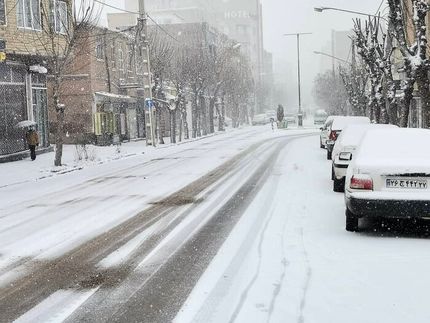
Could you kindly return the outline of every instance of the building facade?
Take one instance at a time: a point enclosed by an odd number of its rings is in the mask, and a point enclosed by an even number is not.
[[[80,39],[78,46],[79,50],[74,54],[74,59],[63,80],[61,96],[66,107],[65,120],[66,142],[73,143],[95,143],[101,145],[106,145],[120,141],[141,138],[145,137],[144,116],[144,108],[140,93],[143,82],[143,66],[137,62],[143,60],[142,53],[136,45],[135,38],[135,31],[119,32],[100,28],[96,28]],[[55,118],[50,119],[51,128],[56,129]]]
[[[47,17],[41,13],[50,6],[60,8],[69,4],[64,1],[56,0],[52,2],[35,0],[0,0],[0,51],[6,55],[6,59],[0,62],[0,156],[16,153],[26,150],[26,143],[24,139],[24,129],[18,128],[17,124],[22,121],[27,120],[35,121],[40,140],[40,147],[48,147],[49,141],[46,76],[47,68],[43,65],[48,54],[45,45],[47,39],[42,28],[48,19],[58,24],[68,24],[67,17],[59,16],[59,10],[48,11],[52,16]]]

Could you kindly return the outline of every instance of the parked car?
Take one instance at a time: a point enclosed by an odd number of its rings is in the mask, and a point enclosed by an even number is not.
[[[361,140],[367,131],[375,129],[388,129],[399,128],[395,125],[377,124],[355,124],[346,126],[341,133],[335,143],[332,154],[332,169],[333,191],[338,192],[342,192],[344,191],[346,171]]]
[[[336,116],[328,116],[324,124],[320,129],[321,130],[320,137],[320,148],[326,148],[326,143],[328,139],[330,130],[331,124],[333,120]]]
[[[320,124],[324,124],[326,121],[328,117],[328,115],[326,111],[322,109],[318,109],[320,110],[316,110],[314,114],[314,123],[315,125]]]
[[[252,125],[264,125],[268,123],[269,121],[269,120],[266,114],[257,114],[259,115],[255,115],[252,120]]]
[[[330,160],[332,159],[332,152],[336,141],[341,132],[347,125],[356,124],[370,124],[370,119],[367,117],[362,117],[343,116],[339,117],[335,117],[330,124],[329,129],[329,133],[328,138],[326,142],[327,155],[327,159]]]
[[[359,219],[367,217],[414,218],[430,218],[430,151],[429,147],[430,139],[430,130],[424,129],[410,129],[401,128],[397,129],[386,129],[370,130],[365,134],[347,171],[345,186],[346,220],[346,231],[357,231],[359,227]]]

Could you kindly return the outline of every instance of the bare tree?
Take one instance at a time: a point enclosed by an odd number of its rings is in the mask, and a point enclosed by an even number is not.
[[[368,74],[364,66],[360,64],[359,66],[339,67],[339,73],[345,87],[346,91],[348,95],[348,99],[351,105],[353,114],[359,116],[365,116],[367,108],[367,102],[366,89],[368,81]]]
[[[55,132],[55,141],[56,147],[54,164],[59,167],[62,163],[62,158],[64,137],[65,133],[64,129],[65,111],[67,107],[62,102],[62,86],[64,76],[70,67],[75,55],[78,50],[77,45],[85,39],[90,37],[90,31],[94,28],[97,16],[95,7],[93,2],[89,0],[69,1],[40,1],[40,7],[42,20],[39,25],[41,31],[33,34],[35,48],[40,48],[36,54],[41,56],[45,60],[52,86],[52,92],[53,104],[55,108],[57,122]]]
[[[171,123],[171,114],[176,112],[170,109],[170,105],[166,100],[166,84],[167,84],[171,68],[171,64],[174,54],[174,48],[170,41],[166,37],[165,35],[161,35],[157,28],[153,32],[148,35],[150,59],[151,59],[151,70],[154,82],[153,91],[154,99],[157,113],[156,114],[157,120],[156,120],[158,131],[158,140],[160,144],[164,144],[165,130],[165,121],[163,115],[163,111],[169,113],[170,119],[170,125]]]
[[[387,113],[385,105],[385,101],[383,87],[383,72],[378,64],[380,63],[381,59],[378,55],[377,49],[379,45],[379,19],[375,17],[376,18],[369,18],[363,27],[360,19],[356,19],[354,25],[355,41],[358,49],[357,51],[365,63],[370,77],[370,96],[368,101],[369,107],[369,113],[371,121],[378,122],[387,120]]]
[[[223,89],[229,100],[228,112],[232,119],[232,126],[236,128],[242,123],[249,120],[249,113],[248,108],[254,89],[254,81],[249,61],[247,57],[241,53],[237,53],[229,62],[228,69],[229,73],[226,74],[226,78],[223,84]]]
[[[314,98],[316,102],[320,107],[325,109],[329,114],[334,114],[345,115],[347,111],[346,110],[346,104],[348,99],[346,91],[341,79],[335,76],[332,71],[328,71],[322,74],[318,74],[314,81],[313,94]]]
[[[196,30],[192,37],[186,45],[184,49],[185,53],[184,58],[184,62],[185,67],[183,71],[191,91],[192,119],[192,138],[200,137],[203,129],[203,135],[207,134],[206,111],[206,107],[204,94],[207,87],[209,78],[208,49],[203,39],[200,31]]]
[[[427,56],[427,15],[430,9],[430,6],[426,0],[412,0],[412,13],[410,13],[402,0],[388,0],[390,14],[389,15],[389,20],[393,30],[392,32],[397,41],[398,47],[403,57],[405,78],[402,85],[403,94],[401,99],[400,120],[400,126],[407,127],[409,117],[411,102],[413,98],[414,85],[417,83],[422,102],[423,108],[425,112],[425,119],[428,126],[430,123],[430,105],[429,80],[428,76],[429,66],[429,62]],[[414,32],[412,36],[412,40],[408,43],[408,33],[406,23],[409,19],[413,22]]]
[[[215,108],[217,110],[217,114],[219,118],[218,130],[221,131],[224,129],[224,117],[222,114],[220,100],[221,100],[220,95],[222,93],[223,86],[228,78],[229,66],[231,66],[231,62],[237,55],[239,46],[230,40],[223,34],[218,34],[216,42],[208,61],[210,74],[208,90],[209,94],[209,132],[211,133],[215,132],[214,117]]]

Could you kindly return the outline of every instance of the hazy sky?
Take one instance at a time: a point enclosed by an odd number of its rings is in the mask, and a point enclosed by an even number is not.
[[[348,30],[352,28],[355,15],[336,11],[326,11],[322,13],[315,12],[312,8],[322,6],[339,8],[375,14],[382,1],[380,0],[261,0],[263,5],[265,48],[274,54],[275,64],[275,73],[282,74],[288,73],[287,77],[289,81],[288,91],[293,105],[297,103],[297,71],[296,38],[282,36],[286,33],[312,32],[312,34],[301,37],[301,62],[303,77],[302,81],[303,91],[303,100],[305,104],[311,104],[310,94],[314,77],[320,70],[320,56],[314,54],[313,51],[320,51],[331,40],[331,30]],[[282,65],[283,60],[289,63],[289,73]],[[380,11],[386,9],[385,0]]]

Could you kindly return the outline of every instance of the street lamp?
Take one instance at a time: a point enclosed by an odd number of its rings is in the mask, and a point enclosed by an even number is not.
[[[343,62],[348,64],[352,64],[350,62],[344,59],[339,58],[335,56],[322,52],[318,51],[314,51],[313,53],[319,55],[321,55],[329,57]]]
[[[322,13],[323,11],[330,10],[344,12],[349,13],[366,16],[371,17],[375,17],[380,18],[387,22],[389,21],[384,17],[377,15],[370,14],[361,12],[344,9],[331,7],[314,7],[314,11],[317,12]]]
[[[301,127],[303,126],[303,117],[301,103],[301,82],[300,61],[300,36],[303,35],[309,35],[313,33],[292,33],[290,34],[284,34],[284,36],[296,36],[297,40],[297,54],[298,74],[298,99],[299,103],[298,112],[298,126]]]

